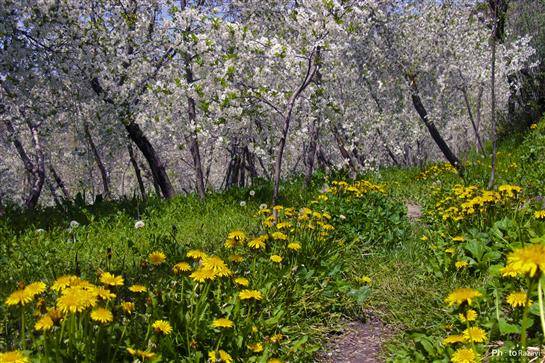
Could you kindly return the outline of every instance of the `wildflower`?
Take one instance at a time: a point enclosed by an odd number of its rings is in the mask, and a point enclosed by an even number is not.
[[[101,275],[100,280],[104,285],[115,286],[121,286],[124,284],[124,280],[122,276],[116,276],[108,272],[105,272]]]
[[[264,249],[266,246],[265,242],[267,238],[265,237],[267,236],[263,235],[256,238],[255,238],[249,242],[248,243],[248,247],[255,249]]]
[[[508,255],[508,267],[514,272],[518,274],[527,274],[532,277],[539,271],[545,271],[545,246],[540,244],[535,244],[520,248],[515,250]]]
[[[56,279],[52,286],[51,285],[51,289],[55,291],[59,291],[64,289],[67,287],[69,287],[72,282],[76,279],[78,279],[78,277],[73,275],[65,275]]]
[[[223,277],[232,275],[232,271],[230,270],[222,259],[216,256],[209,256],[211,257],[206,257],[202,259],[202,265],[204,269],[209,270],[213,272],[215,276]]]
[[[530,129],[536,129],[537,128],[537,124],[536,123],[532,123],[530,126]]]
[[[113,316],[112,312],[107,309],[103,308],[97,308],[91,311],[91,318],[92,320],[97,321],[101,323],[108,323],[112,321],[113,321]]]
[[[20,305],[24,305],[32,301],[33,297],[27,290],[23,289],[19,289],[10,294],[5,301],[5,304],[9,306],[20,304]]]
[[[522,307],[531,305],[534,302],[528,298],[527,293],[523,291],[518,291],[520,292],[514,292],[508,295],[507,299],[506,299],[509,304],[514,308],[518,307]]]
[[[475,363],[480,361],[479,355],[471,348],[461,348],[454,352],[451,358],[451,362],[454,363]]]
[[[286,240],[288,239],[287,235],[281,232],[273,232],[271,235],[271,237],[275,240]]]
[[[254,190],[250,190],[249,195],[253,197],[254,195],[255,197],[256,192]]]
[[[448,248],[446,249],[445,250],[446,254],[447,253],[453,254],[457,251],[453,248]]]
[[[277,255],[272,255],[271,257],[270,255],[270,260],[276,263],[281,263],[283,259],[281,256]]]
[[[346,220],[346,216],[342,214],[340,214],[339,217],[341,220]],[[426,239],[422,239],[424,240],[427,240],[427,237],[425,236],[421,237]]]
[[[200,268],[196,270],[189,276],[192,280],[202,283],[206,280],[214,280],[216,276],[216,274],[211,270],[203,268]]]
[[[172,328],[169,322],[164,320],[157,320],[152,324],[152,328],[156,331],[154,332],[161,333],[167,335],[171,333],[172,332]]]
[[[232,262],[239,263],[243,261],[244,259],[245,258],[241,255],[235,254],[237,255],[233,255],[229,256],[229,260]]]
[[[268,205],[263,203],[261,205],[260,203],[259,210],[263,210],[268,208]]]
[[[241,207],[245,207],[246,205],[246,201],[240,201],[240,205]]]
[[[465,342],[466,338],[462,335],[450,335],[443,339],[442,344],[445,345],[452,344],[461,343]]]
[[[59,321],[62,317],[62,314],[58,309],[54,308],[48,308],[48,310],[47,315],[55,322]]]
[[[207,256],[208,255],[204,252],[200,250],[189,250],[186,254],[186,256],[193,259],[198,260],[202,258]]]
[[[276,212],[280,212],[284,207],[281,205],[275,205],[274,207],[273,205],[273,210]]]
[[[466,322],[475,321],[478,315],[476,311],[472,309],[469,309],[465,314],[461,313],[460,312],[459,317],[462,322]]]
[[[160,251],[155,251],[151,253],[150,253],[148,257],[151,264],[156,266],[160,265],[165,262],[166,258],[166,256],[164,252]]]
[[[295,251],[299,251],[301,248],[301,244],[296,242],[292,242],[287,245],[288,250],[289,249]]]
[[[255,299],[256,300],[262,300],[263,297],[261,292],[256,290],[243,290],[239,292],[239,296],[241,300]]]
[[[274,343],[278,343],[279,342],[284,338],[283,334],[279,333],[278,333],[271,336],[270,341]]]
[[[478,327],[470,327],[466,329],[465,329],[463,333],[464,338],[469,342],[483,342],[487,339],[486,333],[484,330]]]
[[[473,299],[483,296],[479,291],[469,288],[458,288],[448,295],[445,301],[449,306],[456,305],[460,305],[466,302],[471,305]]]
[[[176,264],[175,264],[172,269],[173,273],[178,274],[179,274],[182,272],[192,271],[191,270],[191,266],[186,262],[180,262]]]
[[[263,350],[263,346],[262,344],[258,342],[259,343],[255,343],[247,345],[247,346],[252,352],[257,353],[262,352]]]
[[[46,287],[46,284],[42,282],[35,282],[26,286],[24,289],[27,293],[33,297],[40,294],[45,291]]]
[[[80,224],[78,224],[80,223],[74,220],[72,220],[71,222],[70,220],[69,227],[71,229],[73,229],[79,227]]]
[[[224,318],[214,319],[211,325],[215,328],[232,328],[234,325],[233,321],[230,320],[226,318]]]
[[[148,351],[144,351],[135,349],[128,347],[127,350],[128,353],[132,356],[141,358],[143,361],[148,360],[155,358],[156,354],[152,352]]]
[[[15,350],[17,351],[12,351],[1,353],[0,354],[0,362],[3,363],[26,363],[30,362],[28,357],[25,356],[23,352],[19,351]]]
[[[94,291],[88,290],[81,287],[69,287],[63,291],[62,295],[57,299],[57,306],[62,313],[72,313],[81,312],[90,307],[94,307],[97,301],[97,297]]]
[[[54,323],[52,318],[48,315],[46,315],[42,317],[35,323],[35,330],[40,331],[45,331],[49,330],[53,327]]]
[[[145,223],[141,220],[139,220],[135,222],[134,227],[135,229],[139,229],[144,227],[145,225]]]
[[[461,269],[468,266],[469,265],[467,261],[457,261],[455,262],[455,266],[457,269]]]
[[[465,240],[465,238],[463,236],[459,235],[454,237],[453,236],[452,241],[457,242],[464,242]]]
[[[534,213],[534,217],[537,219],[545,219],[545,210],[538,210],[540,211],[535,211]]]
[[[508,265],[500,269],[500,271],[503,277],[516,277],[517,275],[517,271],[513,269],[514,268],[510,265]]]
[[[210,362],[215,363],[232,363],[233,361],[232,357],[226,352],[224,350],[220,350],[218,351],[212,351],[208,353],[208,355]]]
[[[522,191],[522,188],[518,186],[514,185],[501,185],[498,187],[498,191],[503,194],[508,198],[514,198],[516,195]]]
[[[128,288],[131,292],[138,293],[142,293],[147,291],[147,290],[146,286],[137,284],[133,285]]]
[[[243,277],[238,277],[234,279],[235,284],[246,287],[249,285],[249,280]]]
[[[132,314],[135,308],[135,304],[133,302],[127,301],[125,301],[120,304],[122,311],[128,314]]]
[[[94,289],[94,291],[98,298],[102,299],[107,301],[112,299],[116,297],[116,294],[115,294],[111,292],[107,289],[102,287],[98,287]]]
[[[290,222],[281,222],[276,225],[276,228],[280,230],[282,229],[286,229],[291,227],[292,226]]]
[[[272,358],[268,360],[267,363],[282,363],[282,361],[280,359],[276,358]]]
[[[427,241],[429,238],[428,237],[424,235],[424,237],[423,235],[420,239],[423,241]]]
[[[372,281],[372,279],[368,276],[361,276],[363,277],[358,277],[356,280],[361,283],[365,284],[369,284],[370,285]]]

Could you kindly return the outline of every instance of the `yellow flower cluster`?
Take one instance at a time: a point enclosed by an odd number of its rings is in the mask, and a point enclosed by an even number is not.
[[[417,180],[426,180],[432,178],[437,178],[440,174],[447,173],[456,173],[456,169],[449,163],[443,163],[439,164],[433,164],[417,175]]]

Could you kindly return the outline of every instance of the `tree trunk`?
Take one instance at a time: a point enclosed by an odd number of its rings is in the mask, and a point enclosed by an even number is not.
[[[57,185],[61,190],[64,196],[65,200],[70,200],[70,195],[68,190],[64,182],[60,176],[56,171],[51,163],[50,162],[49,167],[50,172],[54,179]]]
[[[144,183],[141,175],[141,171],[139,167],[130,141],[127,145],[128,150],[131,164],[132,164],[135,174],[139,188],[142,198],[143,202],[147,200],[147,196]]]
[[[424,106],[421,101],[420,96],[415,91],[412,95],[412,101],[415,108],[421,119],[424,123],[433,139],[445,157],[452,166],[457,170],[459,175],[463,176],[464,172],[464,168],[458,159],[446,143],[433,123],[429,121],[427,112]]]
[[[190,151],[192,156],[195,175],[195,186],[198,194],[201,199],[205,199],[206,192],[204,182],[204,176],[198,140],[196,131],[192,130],[189,137]],[[191,97],[188,96],[188,116],[191,129],[196,125],[196,109],[195,100]],[[191,85],[194,81],[193,73],[190,62],[187,58],[185,65],[187,83]]]
[[[278,198],[283,156],[289,130],[293,109],[297,100],[301,94],[308,86],[312,80],[317,70],[316,63],[312,60],[315,56],[315,50],[313,50],[309,56],[307,65],[306,74],[302,82],[296,91],[292,95],[288,101],[283,117],[283,127],[281,136],[277,146],[275,157],[273,188],[272,205],[275,205]]]
[[[334,136],[339,150],[343,158],[348,164],[353,175],[357,174],[357,171],[356,166],[350,154],[344,145],[344,142],[336,126],[332,126],[332,132]]]
[[[311,182],[314,169],[315,158],[317,146],[317,141],[319,134],[319,124],[321,120],[321,111],[319,108],[320,115],[319,113],[318,119],[313,119],[311,124],[309,145],[306,156],[306,166],[307,166],[304,179],[304,185],[308,187]],[[321,62],[321,47],[318,46],[316,53],[316,72],[314,81],[319,90],[322,83],[322,75],[320,70]],[[316,97],[319,97],[317,92]],[[319,105],[316,107],[320,107]]]
[[[8,130],[11,135],[12,141],[20,157],[29,176],[30,188],[28,195],[25,199],[24,203],[27,208],[32,209],[36,207],[42,190],[45,179],[45,163],[43,151],[36,126],[27,119],[27,124],[30,130],[32,143],[35,151],[35,162],[32,161],[26,152],[22,143],[17,136],[13,126],[9,120],[5,119],[4,122]]]
[[[474,118],[471,106],[469,100],[467,92],[467,89],[463,86],[462,90],[466,106],[470,120],[470,121],[472,125],[478,148],[479,152],[484,155],[484,150],[480,135]]]
[[[48,187],[50,191],[50,193],[56,206],[59,207],[62,205],[62,204],[57,194],[57,191],[55,185],[47,178],[46,177],[45,183]]]
[[[94,159],[100,172],[102,182],[103,186],[103,197],[106,201],[111,198],[110,185],[110,179],[109,174],[101,158],[95,143],[94,142],[90,131],[88,122],[84,120],[84,130],[85,136],[93,154]]]
[[[175,194],[174,190],[165,169],[165,167],[152,145],[142,131],[138,124],[131,122],[124,125],[131,140],[135,143],[146,159],[150,167],[154,180],[157,184],[164,198],[172,198]]]

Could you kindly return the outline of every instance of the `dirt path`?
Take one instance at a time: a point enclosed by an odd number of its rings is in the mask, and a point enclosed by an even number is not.
[[[380,359],[381,347],[385,339],[385,327],[381,321],[375,317],[369,317],[366,322],[357,321],[348,323],[344,331],[341,335],[332,338],[326,347],[325,351],[318,357],[317,362],[324,363],[377,363],[383,361]]]
[[[407,215],[409,219],[410,220],[419,219],[422,215],[421,206],[417,204],[410,202],[406,202],[406,206],[408,211]]]

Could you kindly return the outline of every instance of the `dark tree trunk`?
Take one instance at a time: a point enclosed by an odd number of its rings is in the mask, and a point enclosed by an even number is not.
[[[346,160],[352,173],[355,174],[357,173],[356,165],[355,165],[351,155],[344,145],[344,142],[342,137],[339,132],[339,131],[336,126],[332,126],[332,132],[334,136],[339,150],[344,160]]]
[[[93,154],[95,161],[100,172],[102,182],[103,186],[103,198],[107,200],[111,198],[110,185],[110,179],[108,171],[101,158],[95,143],[92,137],[89,126],[88,122],[84,121],[84,130],[85,136]]]
[[[22,143],[17,136],[13,126],[9,120],[3,120],[8,130],[11,135],[12,141],[21,159],[28,174],[30,183],[30,190],[28,195],[25,199],[24,203],[27,208],[32,209],[36,207],[45,181],[45,160],[37,128],[31,121],[27,119],[27,124],[31,134],[31,140],[35,153],[35,161],[33,162],[28,155]]]
[[[247,146],[245,146],[244,149],[244,156],[246,161],[245,164],[248,171],[249,171],[251,180],[252,180],[258,177],[258,173],[256,168],[255,163],[254,157]]]
[[[56,206],[59,207],[62,205],[62,204],[58,195],[57,192],[55,185],[47,178],[46,177],[45,183],[48,187],[50,191],[50,193]]]
[[[321,113],[317,119],[313,119],[310,127],[310,135],[309,146],[307,151],[305,163],[307,168],[306,168],[304,180],[304,184],[308,187],[310,184],[314,170],[314,166],[317,146],[317,142],[319,134],[319,126],[321,119]],[[315,77],[314,81],[319,90],[322,83],[322,75],[320,70],[321,64],[321,47],[317,47],[316,56],[316,70]],[[320,97],[317,94],[316,97]]]
[[[57,185],[61,190],[64,196],[65,200],[70,200],[70,195],[68,190],[64,182],[60,176],[56,171],[51,163],[49,165],[49,169],[51,174]]]
[[[157,184],[164,198],[171,198],[175,195],[174,190],[171,184],[163,163],[157,153],[148,139],[143,133],[139,125],[134,122],[131,122],[124,125],[131,140],[135,143],[146,159],[150,167],[154,180]]]
[[[464,172],[464,168],[459,160],[446,143],[433,123],[429,121],[428,115],[426,110],[422,102],[418,93],[412,93],[412,99],[413,105],[415,109],[424,123],[433,139],[445,157],[452,166],[457,170],[459,175],[463,176]]]
[[[136,156],[133,150],[131,143],[129,142],[127,145],[128,150],[131,164],[132,164],[135,174],[139,188],[142,198],[142,200],[146,201],[147,200],[147,196],[144,183],[141,175],[141,171],[138,165],[136,158]]]

